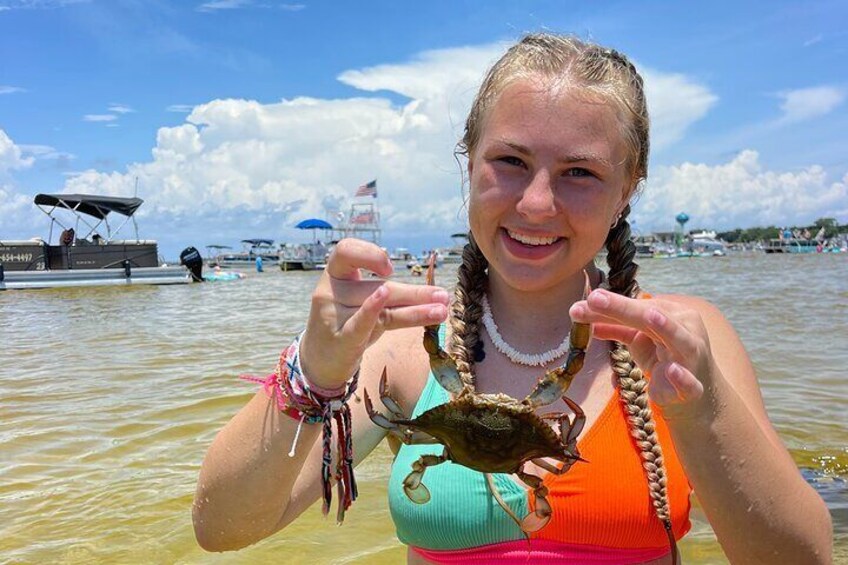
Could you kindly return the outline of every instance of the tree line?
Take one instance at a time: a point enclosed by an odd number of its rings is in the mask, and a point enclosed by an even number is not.
[[[767,241],[771,239],[778,239],[781,229],[802,232],[806,230],[814,237],[823,226],[825,229],[824,236],[826,240],[837,236],[840,230],[840,226],[835,218],[819,218],[811,225],[787,226],[775,227],[777,226],[743,228],[737,228],[733,230],[717,233],[717,237],[729,243],[739,242],[742,243],[762,241]],[[842,226],[843,231],[846,226]]]

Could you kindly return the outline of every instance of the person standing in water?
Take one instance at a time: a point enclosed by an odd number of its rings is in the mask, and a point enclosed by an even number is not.
[[[521,39],[489,70],[470,111],[458,152],[467,157],[469,234],[452,301],[442,288],[362,277],[361,269],[389,278],[393,267],[381,248],[361,240],[342,240],[335,248],[314,293],[305,333],[282,355],[283,384],[258,393],[217,435],[203,463],[193,510],[195,533],[201,546],[211,551],[236,550],[284,529],[324,494],[329,485],[322,457],[329,457],[312,404],[336,407],[342,425],[349,416],[351,449],[341,449],[342,503],[355,497],[352,469],[386,437],[386,431],[371,422],[362,403],[343,402],[357,383],[375,396],[383,369],[390,376],[392,396],[405,415],[416,415],[449,399],[431,375],[421,327],[445,322],[444,342],[465,381],[484,393],[501,392],[523,399],[544,372],[562,363],[572,321],[593,325],[594,338],[568,394],[587,415],[578,446],[584,459],[559,476],[531,462],[524,470],[543,479],[551,509],[547,525],[532,535],[531,562],[667,564],[679,559],[674,544],[690,530],[690,496],[694,490],[728,559],[734,563],[830,563],[833,527],[825,503],[803,479],[768,418],[752,365],[734,329],[714,306],[696,297],[643,292],[638,285],[628,218],[630,203],[648,175],[649,123],[642,79],[631,62],[618,51],[570,37],[534,33]],[[389,485],[389,506],[401,541],[408,545],[408,563],[527,562],[524,532],[495,506],[482,474],[450,462],[430,467],[424,479],[433,497],[425,504],[413,504],[403,493],[403,479],[420,455],[442,453],[442,445],[405,445],[389,441],[396,454]],[[505,475],[494,476],[503,499],[518,516],[533,511],[532,491]],[[598,268],[593,260],[602,246],[607,248],[608,273]],[[541,409],[543,413],[570,410],[562,400]],[[585,270],[594,290],[584,299]]]

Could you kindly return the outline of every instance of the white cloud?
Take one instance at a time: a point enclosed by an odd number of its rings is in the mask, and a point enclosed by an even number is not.
[[[651,147],[658,151],[683,138],[688,127],[704,117],[707,113],[718,101],[718,97],[706,87],[681,74],[668,74],[649,69],[643,68],[639,71],[643,75],[651,120]]]
[[[17,93],[26,92],[24,88],[7,85],[0,85],[0,95]]]
[[[824,39],[823,34],[820,33],[815,36],[807,40],[803,43],[803,47],[807,47],[811,46],[820,42]]]
[[[185,104],[171,104],[166,109],[167,112],[184,113],[190,113],[195,105]]]
[[[213,12],[219,10],[230,10],[248,6],[252,4],[252,0],[211,0],[213,1],[206,2],[197,7],[197,11],[206,12]]]
[[[14,169],[22,169],[30,167],[33,163],[35,159],[32,157],[22,157],[23,152],[20,146],[16,145],[12,139],[8,136],[4,130],[0,129],[0,177]]]
[[[30,233],[37,212],[33,210],[30,196],[19,193],[11,183],[11,171],[29,168],[35,162],[35,158],[31,156],[23,156],[26,152],[23,147],[16,145],[3,129],[0,129],[0,236],[12,239],[16,238],[18,233],[21,237],[30,237],[37,234]]]
[[[827,86],[819,86],[782,92],[777,95],[783,100],[781,107],[783,114],[777,122],[781,124],[794,123],[826,115],[841,104],[846,98],[846,90],[837,87]]]
[[[34,237],[42,234],[32,232],[37,219],[37,213],[30,197],[16,192],[12,186],[0,182],[0,220],[0,236],[9,239]],[[11,236],[8,234],[20,234],[17,236]]]
[[[83,121],[94,122],[110,122],[116,120],[117,116],[113,114],[88,114],[83,116]]]
[[[134,113],[135,111],[134,109],[124,104],[114,103],[109,105],[108,110],[110,112],[118,114]]]
[[[196,10],[202,12],[211,13],[222,10],[232,10],[251,7],[268,9],[269,8],[276,8],[283,11],[295,12],[305,9],[307,5],[286,3],[278,4],[272,4],[265,2],[258,3],[253,0],[211,0],[197,6]]]
[[[34,157],[39,160],[66,160],[64,161],[75,159],[75,155],[71,154],[72,153],[57,151],[53,146],[43,145],[21,144],[19,146],[23,155]]]
[[[20,9],[55,9],[77,4],[90,2],[92,0],[3,0],[0,4],[0,11]]]
[[[659,167],[655,170],[634,210],[634,216],[643,230],[670,231],[674,225],[674,217],[680,212],[686,212],[691,218],[690,224],[696,227],[716,229],[729,229],[741,227],[810,223],[822,216],[836,217],[842,221],[848,218],[848,173],[839,181],[830,181],[821,166],[813,165],[796,172],[763,171],[757,151],[744,150],[728,163],[713,166],[691,163],[668,167]]]

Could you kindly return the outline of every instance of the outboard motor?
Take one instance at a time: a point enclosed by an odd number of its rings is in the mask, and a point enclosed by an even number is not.
[[[180,263],[188,268],[191,274],[193,282],[203,282],[202,274],[203,260],[199,251],[194,246],[189,246],[182,251],[180,255]]]

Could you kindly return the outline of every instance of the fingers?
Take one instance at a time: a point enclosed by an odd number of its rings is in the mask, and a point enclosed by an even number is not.
[[[440,323],[446,319],[448,313],[447,306],[447,292],[444,302],[431,302],[420,304],[390,307],[394,289],[385,284],[379,287],[357,308],[350,308],[354,311],[343,327],[341,333],[363,346],[374,340],[384,331]]]
[[[692,372],[676,362],[664,362],[656,364],[652,373],[652,378],[649,388],[649,393],[654,402],[665,408],[676,404],[686,404],[696,401],[701,398],[704,392],[703,384],[698,380]]]
[[[651,368],[658,362],[658,355],[657,346],[648,335],[635,329],[613,324],[595,324],[593,327],[593,336],[597,339],[614,341],[622,343],[627,346],[637,363],[640,367]]]
[[[447,291],[440,287],[378,280],[366,280],[358,281],[331,279],[330,284],[332,293],[337,303],[347,307],[358,307],[381,286],[386,286],[389,290],[389,297],[385,307],[391,307],[418,305],[433,303],[449,304],[449,297]]]
[[[376,326],[381,313],[389,297],[389,289],[383,284],[373,292],[344,324],[341,331],[342,335],[352,340],[361,347],[365,347],[372,338],[372,334]]]
[[[596,324],[615,324],[627,327],[644,333],[651,337],[654,341],[668,349],[672,355],[682,359],[688,359],[699,354],[699,341],[686,325],[687,316],[680,314],[673,319],[663,311],[671,312],[675,309],[674,305],[662,301],[632,299],[602,290],[594,290],[586,300],[575,303],[570,312],[575,321]]]
[[[325,271],[329,276],[336,279],[359,280],[359,269],[367,269],[383,277],[390,276],[394,269],[386,252],[373,243],[353,238],[340,240],[333,250],[329,258]]]

